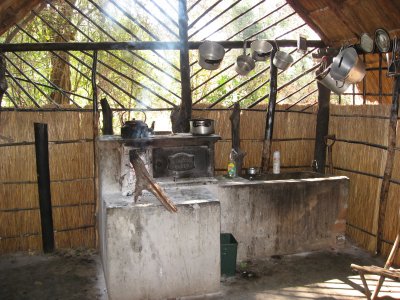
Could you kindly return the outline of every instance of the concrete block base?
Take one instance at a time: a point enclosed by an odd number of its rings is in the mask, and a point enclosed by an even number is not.
[[[178,206],[178,213],[170,213],[150,194],[143,196],[139,204],[133,204],[131,199],[115,194],[104,195],[105,212],[103,219],[105,234],[101,240],[103,250],[102,257],[108,291],[111,300],[152,299],[159,299],[208,294],[218,292],[220,287],[220,206],[204,186],[193,187],[165,188],[167,192]]]

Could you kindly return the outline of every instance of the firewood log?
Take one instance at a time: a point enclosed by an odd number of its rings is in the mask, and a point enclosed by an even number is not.
[[[136,177],[136,182],[135,187],[134,198],[135,204],[137,201],[139,196],[141,196],[143,190],[147,190],[151,192],[165,207],[168,211],[173,212],[177,212],[177,208],[175,205],[161,187],[161,186],[156,183],[147,170],[142,160],[139,156],[136,150],[130,150],[129,155],[130,161],[135,171]]]

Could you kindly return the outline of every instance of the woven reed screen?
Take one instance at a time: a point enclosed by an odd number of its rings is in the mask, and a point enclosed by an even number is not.
[[[93,130],[93,112],[4,112],[0,113],[0,245],[0,253],[28,250],[42,250],[40,219],[35,156],[33,122],[48,123],[51,188],[56,248],[96,247],[95,214],[96,206],[94,185]]]

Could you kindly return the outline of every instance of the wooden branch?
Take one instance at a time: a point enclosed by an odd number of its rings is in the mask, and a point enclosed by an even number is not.
[[[240,145],[240,105],[237,101],[234,105],[234,108],[230,117],[231,124],[232,146],[232,150],[233,148],[236,152],[236,153],[233,157],[236,166],[237,174],[239,177],[242,173],[243,160],[246,153],[241,150]]]
[[[379,254],[381,253],[381,248],[383,236],[383,230],[385,218],[389,189],[394,163],[396,142],[397,136],[397,122],[399,106],[400,86],[400,78],[398,75],[393,83],[393,94],[388,134],[388,144],[386,164],[382,181],[379,200],[378,220],[378,224],[376,246],[376,253]]]
[[[265,139],[263,144],[262,161],[262,172],[264,173],[268,172],[269,164],[270,164],[271,148],[273,132],[273,128],[275,111],[277,92],[277,77],[278,75],[276,66],[273,63],[273,59],[277,50],[275,48],[272,52],[270,59],[270,88],[268,108],[266,119],[265,135]]]
[[[134,198],[136,204],[138,197],[142,195],[142,190],[147,190],[151,192],[165,207],[168,211],[173,212],[177,212],[177,208],[174,203],[170,200],[168,196],[158,184],[152,179],[145,166],[142,160],[139,156],[136,150],[130,150],[129,155],[130,161],[135,171],[136,179]]]
[[[103,127],[102,129],[103,135],[113,135],[112,118],[112,111],[108,102],[106,98],[102,98],[100,102],[101,104],[102,111],[103,117]]]
[[[8,87],[7,81],[6,78],[6,61],[4,56],[0,54],[0,108],[1,106],[2,98]]]
[[[361,266],[353,264],[351,264],[351,268],[356,270],[360,270],[365,273],[370,274],[383,275],[381,276],[388,277],[394,279],[399,279],[400,277],[400,270],[394,269],[386,269],[381,267],[375,266]]]

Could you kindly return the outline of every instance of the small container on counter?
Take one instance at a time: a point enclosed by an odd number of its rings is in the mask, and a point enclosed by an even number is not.
[[[233,178],[237,177],[237,170],[234,158],[235,154],[237,154],[235,150],[233,149],[232,148],[229,158],[228,166],[227,168],[228,174],[227,174],[229,178]]]

